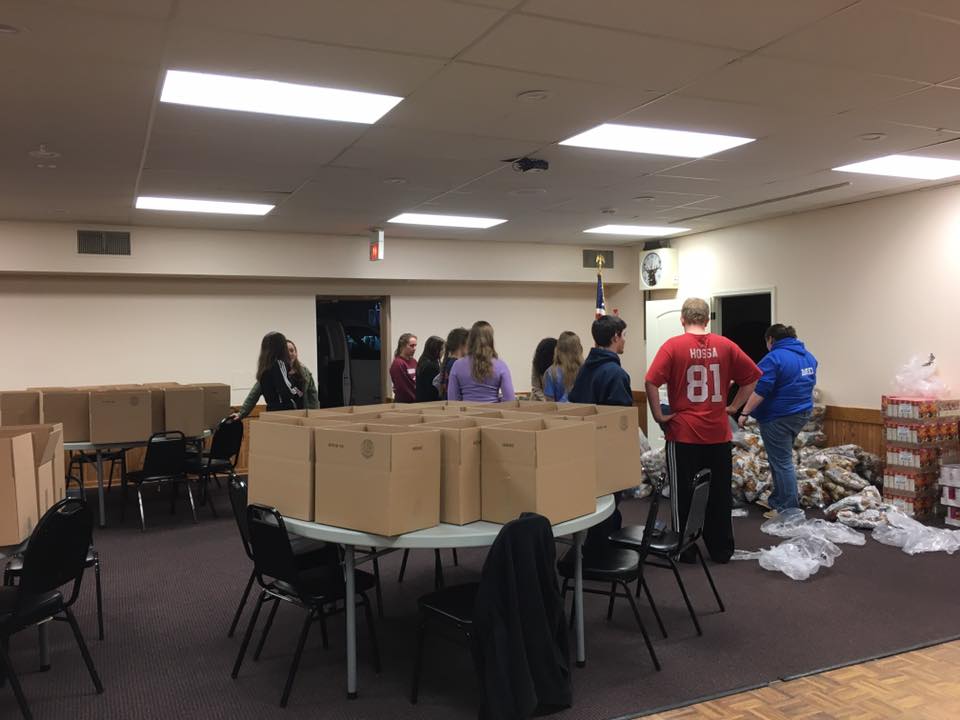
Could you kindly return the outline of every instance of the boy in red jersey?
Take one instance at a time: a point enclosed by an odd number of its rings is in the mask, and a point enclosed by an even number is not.
[[[707,331],[710,306],[700,298],[689,298],[682,304],[681,317],[684,334],[670,339],[659,349],[645,376],[646,395],[654,418],[664,429],[667,442],[666,459],[671,488],[673,528],[682,534],[693,491],[693,477],[703,468],[711,469],[711,484],[704,526],[703,539],[714,562],[727,563],[735,550],[731,517],[732,501],[731,487],[732,465],[731,444],[732,434],[728,415],[744,405],[762,374],[756,364],[732,341]],[[658,388],[667,384],[670,413],[665,414],[661,411]],[[729,408],[725,402],[732,381],[740,387]]]

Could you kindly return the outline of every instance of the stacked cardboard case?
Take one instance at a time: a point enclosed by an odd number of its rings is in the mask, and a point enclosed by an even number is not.
[[[17,426],[13,425],[0,427],[0,546],[18,544],[28,537],[45,511],[65,497],[65,484],[63,438],[63,427],[58,424],[31,424]]]
[[[960,418],[960,401],[916,397],[882,396],[881,407],[884,423],[884,441],[885,461],[883,495],[887,502],[908,515],[922,517],[935,514],[940,496],[940,467],[942,462],[956,454],[960,437],[958,422]]]
[[[526,511],[544,514],[554,525],[595,511],[596,497],[639,484],[641,476],[637,409],[516,401],[497,405],[444,402],[403,405],[399,404],[267,413],[251,423],[249,501],[276,507],[287,516],[354,530],[392,536],[444,523],[465,524],[481,520],[503,523]]]

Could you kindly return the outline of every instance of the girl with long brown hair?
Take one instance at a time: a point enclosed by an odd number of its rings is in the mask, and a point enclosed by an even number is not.
[[[455,362],[450,373],[448,389],[448,399],[481,402],[500,402],[513,400],[515,396],[509,368],[498,356],[495,349],[493,328],[487,321],[476,321],[470,329],[467,340],[467,354]]]
[[[553,364],[546,372],[544,378],[544,396],[548,401],[569,402],[568,395],[573,386],[580,368],[583,363],[583,350],[581,342],[577,334],[570,331],[565,331],[560,334],[555,351]]]

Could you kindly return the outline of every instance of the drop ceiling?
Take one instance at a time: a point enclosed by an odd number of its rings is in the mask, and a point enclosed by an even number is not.
[[[465,0],[107,0],[10,0],[0,5],[0,22],[21,29],[17,35],[0,35],[0,66],[19,70],[0,74],[0,219],[359,235],[402,211],[505,217],[509,222],[486,231],[386,225],[388,236],[589,244],[583,229],[606,223],[680,226],[703,230],[934,185],[913,180],[834,173],[829,168],[892,153],[960,157],[960,4],[945,0]],[[222,73],[398,95],[405,100],[372,126],[199,109],[158,103],[159,88],[167,68]],[[757,142],[696,160],[557,146],[558,142],[606,121],[755,137]],[[276,203],[276,210],[263,218],[234,218],[134,210],[137,194]],[[549,160],[549,172],[519,174],[504,160],[527,155]],[[43,144],[61,156],[43,163],[27,154]],[[545,90],[545,99],[526,103],[518,95]],[[637,242],[610,237],[603,244]]]

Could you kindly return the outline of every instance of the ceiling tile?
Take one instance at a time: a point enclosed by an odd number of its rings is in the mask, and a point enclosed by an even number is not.
[[[499,162],[509,158],[523,156],[538,149],[539,143],[532,141],[513,140],[494,137],[476,136],[445,132],[376,125],[370,128],[352,147],[357,150],[373,154],[380,153],[406,156],[412,158],[435,158],[453,160],[491,160]]]
[[[960,89],[944,87],[931,87],[920,92],[882,104],[873,109],[873,114],[888,121],[930,128],[941,128],[960,133]]]
[[[672,90],[738,57],[738,52],[669,40],[637,36],[632,33],[527,16],[512,15],[466,51],[462,58],[469,61],[528,72],[572,78],[647,90]]]
[[[802,123],[803,119],[793,112],[778,108],[694,97],[678,94],[672,94],[651,102],[638,109],[617,118],[617,122],[629,124],[699,132],[709,132],[747,137],[760,138]]]
[[[523,7],[523,12],[635,32],[716,46],[753,50],[855,2],[855,0],[726,0],[722,2],[703,2],[699,0],[592,0],[588,3],[577,0],[529,0]]]
[[[171,15],[175,0],[34,0],[33,4],[49,6],[53,8],[82,10],[91,13],[146,19],[167,20]]]
[[[348,3],[337,0],[283,0],[267,3],[257,0],[179,0],[177,21],[187,24],[221,28],[245,33],[306,40],[315,42],[441,57],[452,57],[487,30],[504,15],[499,9],[434,0],[352,0]]]
[[[763,54],[858,70],[862,72],[881,74],[934,83],[960,76],[960,58],[955,50],[960,41],[960,25],[905,10],[895,6],[874,1],[860,3],[764,49]]]
[[[886,0],[888,4],[915,11],[931,15],[954,20],[960,20],[960,5],[954,0]]]
[[[382,120],[387,125],[536,141],[542,143],[555,142],[616,117],[656,97],[659,93],[624,88],[488,67],[455,61],[427,82]],[[530,90],[548,91],[548,98],[537,102],[522,102],[516,96]]]

